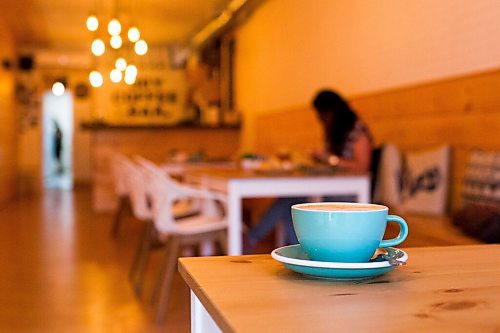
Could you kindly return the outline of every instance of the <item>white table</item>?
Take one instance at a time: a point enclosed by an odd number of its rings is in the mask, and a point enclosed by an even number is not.
[[[344,195],[355,195],[358,202],[366,203],[370,202],[370,178],[369,174],[337,172],[327,175],[307,175],[295,173],[286,174],[260,173],[233,168],[229,169],[217,169],[205,168],[186,172],[186,181],[199,183],[204,187],[225,192],[228,196],[228,255],[242,255],[242,199],[247,198],[269,197],[273,196],[280,197],[310,197]]]

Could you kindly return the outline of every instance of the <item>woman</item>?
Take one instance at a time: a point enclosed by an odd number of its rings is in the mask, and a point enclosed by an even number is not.
[[[349,171],[370,172],[372,153],[372,137],[367,127],[339,94],[331,90],[322,90],[315,97],[312,104],[322,125],[325,139],[325,148],[312,153],[313,158],[320,162]],[[254,246],[273,229],[280,220],[284,222],[288,244],[298,243],[293,227],[290,207],[295,204],[307,202],[308,198],[302,197],[294,198],[280,198],[273,203],[257,225],[250,229],[246,240],[247,249],[251,251]],[[327,197],[324,201],[352,201],[356,198],[350,197]]]
[[[319,92],[313,101],[313,105],[324,129],[325,141],[325,149],[320,151],[313,152],[313,157],[332,166],[337,166],[343,169],[353,171],[368,172],[371,166],[372,148],[372,137],[367,127],[359,118],[342,97],[335,92],[330,90],[324,90]]]

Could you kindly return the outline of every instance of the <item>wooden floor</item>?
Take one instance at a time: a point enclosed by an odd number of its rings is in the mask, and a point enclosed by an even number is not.
[[[133,253],[142,230],[142,225],[131,218],[127,219],[118,240],[110,237],[111,214],[96,214],[91,210],[90,188],[81,188],[73,191],[49,190],[43,196],[20,200],[0,207],[0,332],[107,332],[190,332],[189,306],[189,289],[177,274],[164,326],[153,325],[153,307],[148,302],[153,280],[156,276],[162,253],[153,254],[145,283],[145,301],[135,297],[127,276]],[[442,221],[407,218],[410,225],[410,237],[402,246],[421,246],[463,244],[476,242],[465,237]],[[269,253],[273,248],[273,239],[271,234],[257,249],[257,253]]]
[[[173,293],[164,325],[158,327],[153,324],[153,307],[148,302],[150,297],[140,300],[135,297],[127,276],[132,257],[142,226],[132,219],[127,220],[119,239],[112,239],[109,234],[111,214],[94,214],[91,209],[89,188],[72,191],[50,190],[42,197],[20,200],[0,207],[0,332],[146,332],[190,332],[189,309],[189,290],[180,277],[176,277]],[[153,258],[145,280],[145,296],[149,296],[161,256],[158,252]]]

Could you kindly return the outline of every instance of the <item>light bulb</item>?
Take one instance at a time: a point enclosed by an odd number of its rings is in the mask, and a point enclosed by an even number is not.
[[[119,35],[121,31],[121,23],[115,18],[116,19],[112,19],[108,24],[108,30],[109,34],[115,36],[115,35]]]
[[[52,86],[52,93],[56,96],[61,96],[63,95],[65,91],[65,87],[63,83],[59,82],[55,82]]]
[[[146,54],[148,50],[148,46],[146,42],[143,40],[139,40],[135,43],[134,48],[136,54],[140,55],[144,55]]]
[[[125,76],[124,80],[126,84],[131,85],[135,83],[136,79],[136,75],[133,75],[129,73],[125,72]]]
[[[135,83],[138,72],[137,67],[134,65],[128,65],[125,70],[125,76],[124,80],[126,84],[131,85]]]
[[[103,83],[103,78],[100,72],[96,71],[92,71],[89,75],[89,79],[91,86],[97,88],[97,87],[101,87]]]
[[[99,26],[99,22],[96,16],[94,15],[89,15],[86,21],[86,25],[88,30],[91,31],[95,31],[97,30]]]
[[[115,63],[115,67],[121,71],[124,71],[126,69],[127,65],[127,63],[125,59],[123,58],[118,58]]]
[[[121,81],[122,77],[122,72],[119,70],[115,68],[116,69],[111,70],[110,74],[110,78],[112,82],[117,83]]]
[[[137,76],[138,71],[136,66],[134,65],[128,65],[125,70],[125,75],[134,76],[134,77]]]
[[[128,38],[131,42],[135,42],[139,40],[140,36],[140,32],[139,32],[138,28],[134,27],[130,27],[128,31]]]
[[[122,45],[122,38],[118,35],[116,35],[111,37],[110,42],[111,47],[115,49],[119,49]]]
[[[95,39],[92,43],[91,49],[93,54],[96,56],[100,56],[104,54],[105,50],[105,46],[104,42],[100,39]]]

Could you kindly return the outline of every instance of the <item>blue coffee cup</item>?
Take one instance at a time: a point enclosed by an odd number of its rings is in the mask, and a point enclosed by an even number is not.
[[[323,202],[321,203],[310,203],[296,204],[291,207],[294,228],[298,239],[303,249],[308,255],[311,260],[317,261],[340,262],[368,262],[375,252],[377,248],[392,247],[402,243],[408,235],[408,225],[400,216],[388,215],[388,207],[376,204],[347,203],[337,202]],[[395,239],[382,240],[388,222],[397,222],[400,227],[400,233]]]

